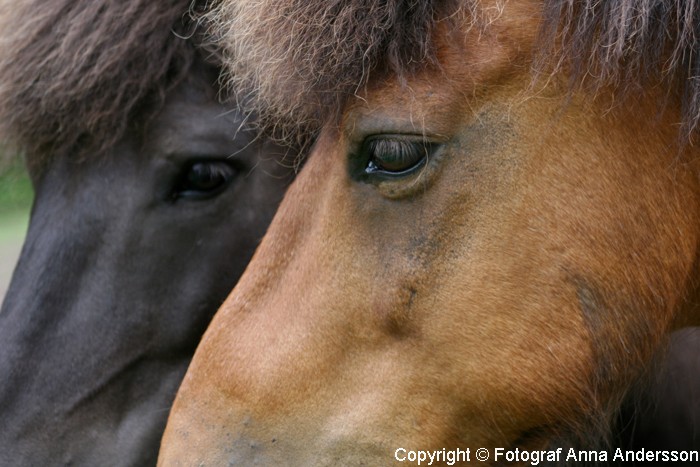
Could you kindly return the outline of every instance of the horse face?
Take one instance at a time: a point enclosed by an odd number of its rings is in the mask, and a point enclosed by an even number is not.
[[[300,176],[290,189],[248,270],[214,319],[202,341],[174,404],[160,455],[162,465],[338,465],[389,465],[407,450],[489,448],[564,446],[598,440],[626,388],[650,359],[664,332],[688,312],[685,299],[692,290],[697,232],[698,188],[693,166],[678,153],[674,108],[662,113],[652,92],[617,107],[603,95],[594,100],[568,91],[556,77],[544,87],[532,86],[528,62],[536,28],[527,7],[512,1],[485,33],[473,27],[462,35],[438,30],[440,71],[426,71],[401,84],[392,79],[370,81],[364,95],[344,109],[341,125],[327,124]]]
[[[28,235],[0,316],[0,375],[0,419],[0,465],[153,465],[170,404],[200,337],[210,319],[240,275],[266,229],[288,182],[290,173],[277,161],[283,150],[244,131],[236,132],[244,118],[234,109],[220,106],[211,85],[217,75],[199,70],[168,95],[163,108],[145,127],[124,137],[111,152],[82,161],[56,157],[49,166],[32,172],[36,194]]]

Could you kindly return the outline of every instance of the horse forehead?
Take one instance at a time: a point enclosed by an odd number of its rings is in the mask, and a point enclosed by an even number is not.
[[[381,79],[370,80],[358,97],[347,106],[343,123],[345,130],[351,129],[363,119],[381,120],[397,117],[395,109],[401,109],[401,118],[409,120],[418,128],[430,119],[438,134],[442,128],[451,126],[450,117],[463,113],[463,107],[468,101],[489,92],[494,82],[501,82],[504,76],[511,77],[519,74],[529,78],[531,71],[529,63],[532,59],[539,29],[539,2],[526,0],[511,2],[483,2],[480,9],[465,17],[456,25],[445,22],[437,24],[434,33],[439,66],[423,68],[409,76],[392,76]]]

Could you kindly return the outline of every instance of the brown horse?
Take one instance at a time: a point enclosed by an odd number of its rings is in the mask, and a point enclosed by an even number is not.
[[[160,465],[406,465],[417,451],[439,453],[469,450],[469,460],[515,461],[516,449],[546,450],[552,462],[568,460],[556,448],[604,449],[621,402],[656,357],[670,331],[698,322],[700,211],[699,151],[691,142],[700,114],[699,4],[693,2],[482,0],[445,1],[272,1],[224,3],[216,17],[235,81],[264,122],[290,136],[298,128],[323,130],[306,164],[284,200],[252,263],[206,332],[176,398],[161,449]],[[592,461],[620,461],[603,449]]]

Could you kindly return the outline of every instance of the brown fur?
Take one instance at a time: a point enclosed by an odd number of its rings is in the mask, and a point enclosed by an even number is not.
[[[32,163],[44,158],[71,152],[80,157],[109,148],[135,120],[142,122],[156,106],[166,90],[176,84],[186,73],[196,54],[193,41],[186,39],[194,34],[194,25],[187,13],[190,8],[202,9],[190,0],[132,0],[125,2],[114,0],[28,0],[21,3],[7,2],[0,3],[0,21],[2,28],[0,61],[0,136],[26,153]]]
[[[262,116],[265,123],[285,133],[314,130],[330,116],[336,114],[343,103],[367,82],[371,73],[389,71],[401,76],[436,62],[431,34],[435,25],[454,15],[460,2],[469,22],[488,25],[489,14],[479,10],[478,2],[395,0],[384,2],[369,0],[333,1],[267,0],[254,2],[225,2],[207,16],[213,27],[215,41],[223,46],[231,74],[229,81],[252,111]],[[537,71],[565,66],[572,68],[572,80],[595,90],[603,86],[617,85],[620,91],[639,89],[646,81],[659,79],[671,81],[683,96],[685,134],[689,136],[700,120],[700,3],[677,0],[666,2],[643,0],[581,1],[545,0],[543,8]],[[553,54],[553,44],[563,45]]]
[[[248,87],[252,107],[280,125],[326,119],[321,135],[243,278],[210,325],[177,398],[163,443],[161,465],[236,462],[242,463],[324,465],[362,453],[354,463],[386,464],[397,445],[430,446],[605,447],[619,405],[663,345],[664,336],[682,317],[697,316],[697,252],[700,245],[697,148],[674,146],[681,109],[678,101],[696,43],[693,34],[673,25],[696,23],[694,9],[657,12],[649,2],[611,2],[606,14],[585,1],[570,11],[557,2],[484,0],[460,11],[430,9],[434,36],[392,37],[411,50],[435,51],[419,64],[391,62],[370,40],[365,45],[372,58],[335,60],[332,30],[319,34],[329,15],[288,2],[258,1],[227,5],[219,17],[236,82]],[[353,158],[365,168],[373,155],[361,149],[368,139],[418,135],[444,146],[415,175],[395,174],[380,180],[353,171]],[[380,27],[360,16],[343,31],[336,47],[344,50]],[[610,105],[621,91],[643,90],[632,103]],[[557,73],[537,90],[532,85],[532,65],[536,72]],[[390,32],[371,36],[388,44]],[[581,88],[600,93],[597,100],[581,92]],[[367,8],[369,4],[349,1],[343,5]],[[357,89],[358,99],[344,102]],[[340,126],[331,124],[340,111]],[[694,125],[686,110],[686,126]]]
[[[683,128],[685,136],[690,136],[700,120],[700,3],[692,1],[614,0],[604,2],[592,0],[569,2],[558,0],[545,0],[541,43],[544,53],[540,57],[540,64],[549,60],[543,59],[551,49],[551,44],[557,43],[561,45],[556,60],[570,67],[572,82],[596,90],[603,86],[612,85],[622,92],[634,91],[651,83],[662,81],[683,96]]]

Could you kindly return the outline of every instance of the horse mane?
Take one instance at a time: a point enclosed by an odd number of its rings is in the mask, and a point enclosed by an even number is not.
[[[659,1],[649,0],[612,0],[608,1],[586,0],[576,1],[546,0],[543,12],[543,22],[540,39],[541,53],[535,63],[540,64],[548,62],[543,57],[553,50],[555,72],[561,65],[568,66],[572,84],[594,91],[604,86],[610,86],[622,93],[641,91],[647,85],[661,84],[681,97],[682,129],[685,137],[690,138],[700,122],[700,2],[680,0]],[[559,43],[558,51],[550,49],[553,43]]]
[[[430,35],[438,22],[461,20],[472,26],[489,27],[477,0],[262,0],[254,2],[223,2],[207,15],[213,41],[221,46],[230,75],[227,80],[239,97],[242,105],[259,116],[262,124],[285,136],[300,131],[317,131],[322,122],[337,114],[344,102],[366,84],[371,74],[394,73],[401,79],[422,67],[436,65],[435,48]],[[533,58],[534,75],[544,70],[567,68],[574,83],[595,89],[611,85],[620,91],[639,89],[650,82],[666,81],[682,95],[683,123],[687,136],[697,127],[700,114],[700,2],[641,0],[544,0],[541,11],[542,17],[538,51]]]
[[[51,0],[28,0],[21,3],[5,1],[0,4],[0,103],[0,134],[3,139],[24,152],[30,163],[70,152],[72,156],[85,157],[90,153],[101,152],[113,145],[134,122],[142,122],[157,106],[166,91],[183,79],[194,59],[196,50],[189,37],[193,34],[194,24],[186,13],[199,5],[189,0]]]
[[[455,1],[382,0],[264,0],[253,2],[222,2],[204,17],[210,24],[211,40],[222,49],[230,91],[239,98],[240,105],[255,114],[260,125],[277,136],[294,138],[300,132],[315,132],[324,121],[338,112],[344,101],[366,83],[371,73],[390,72],[404,76],[426,65],[435,64],[435,48],[430,36],[437,17],[447,17]]]

